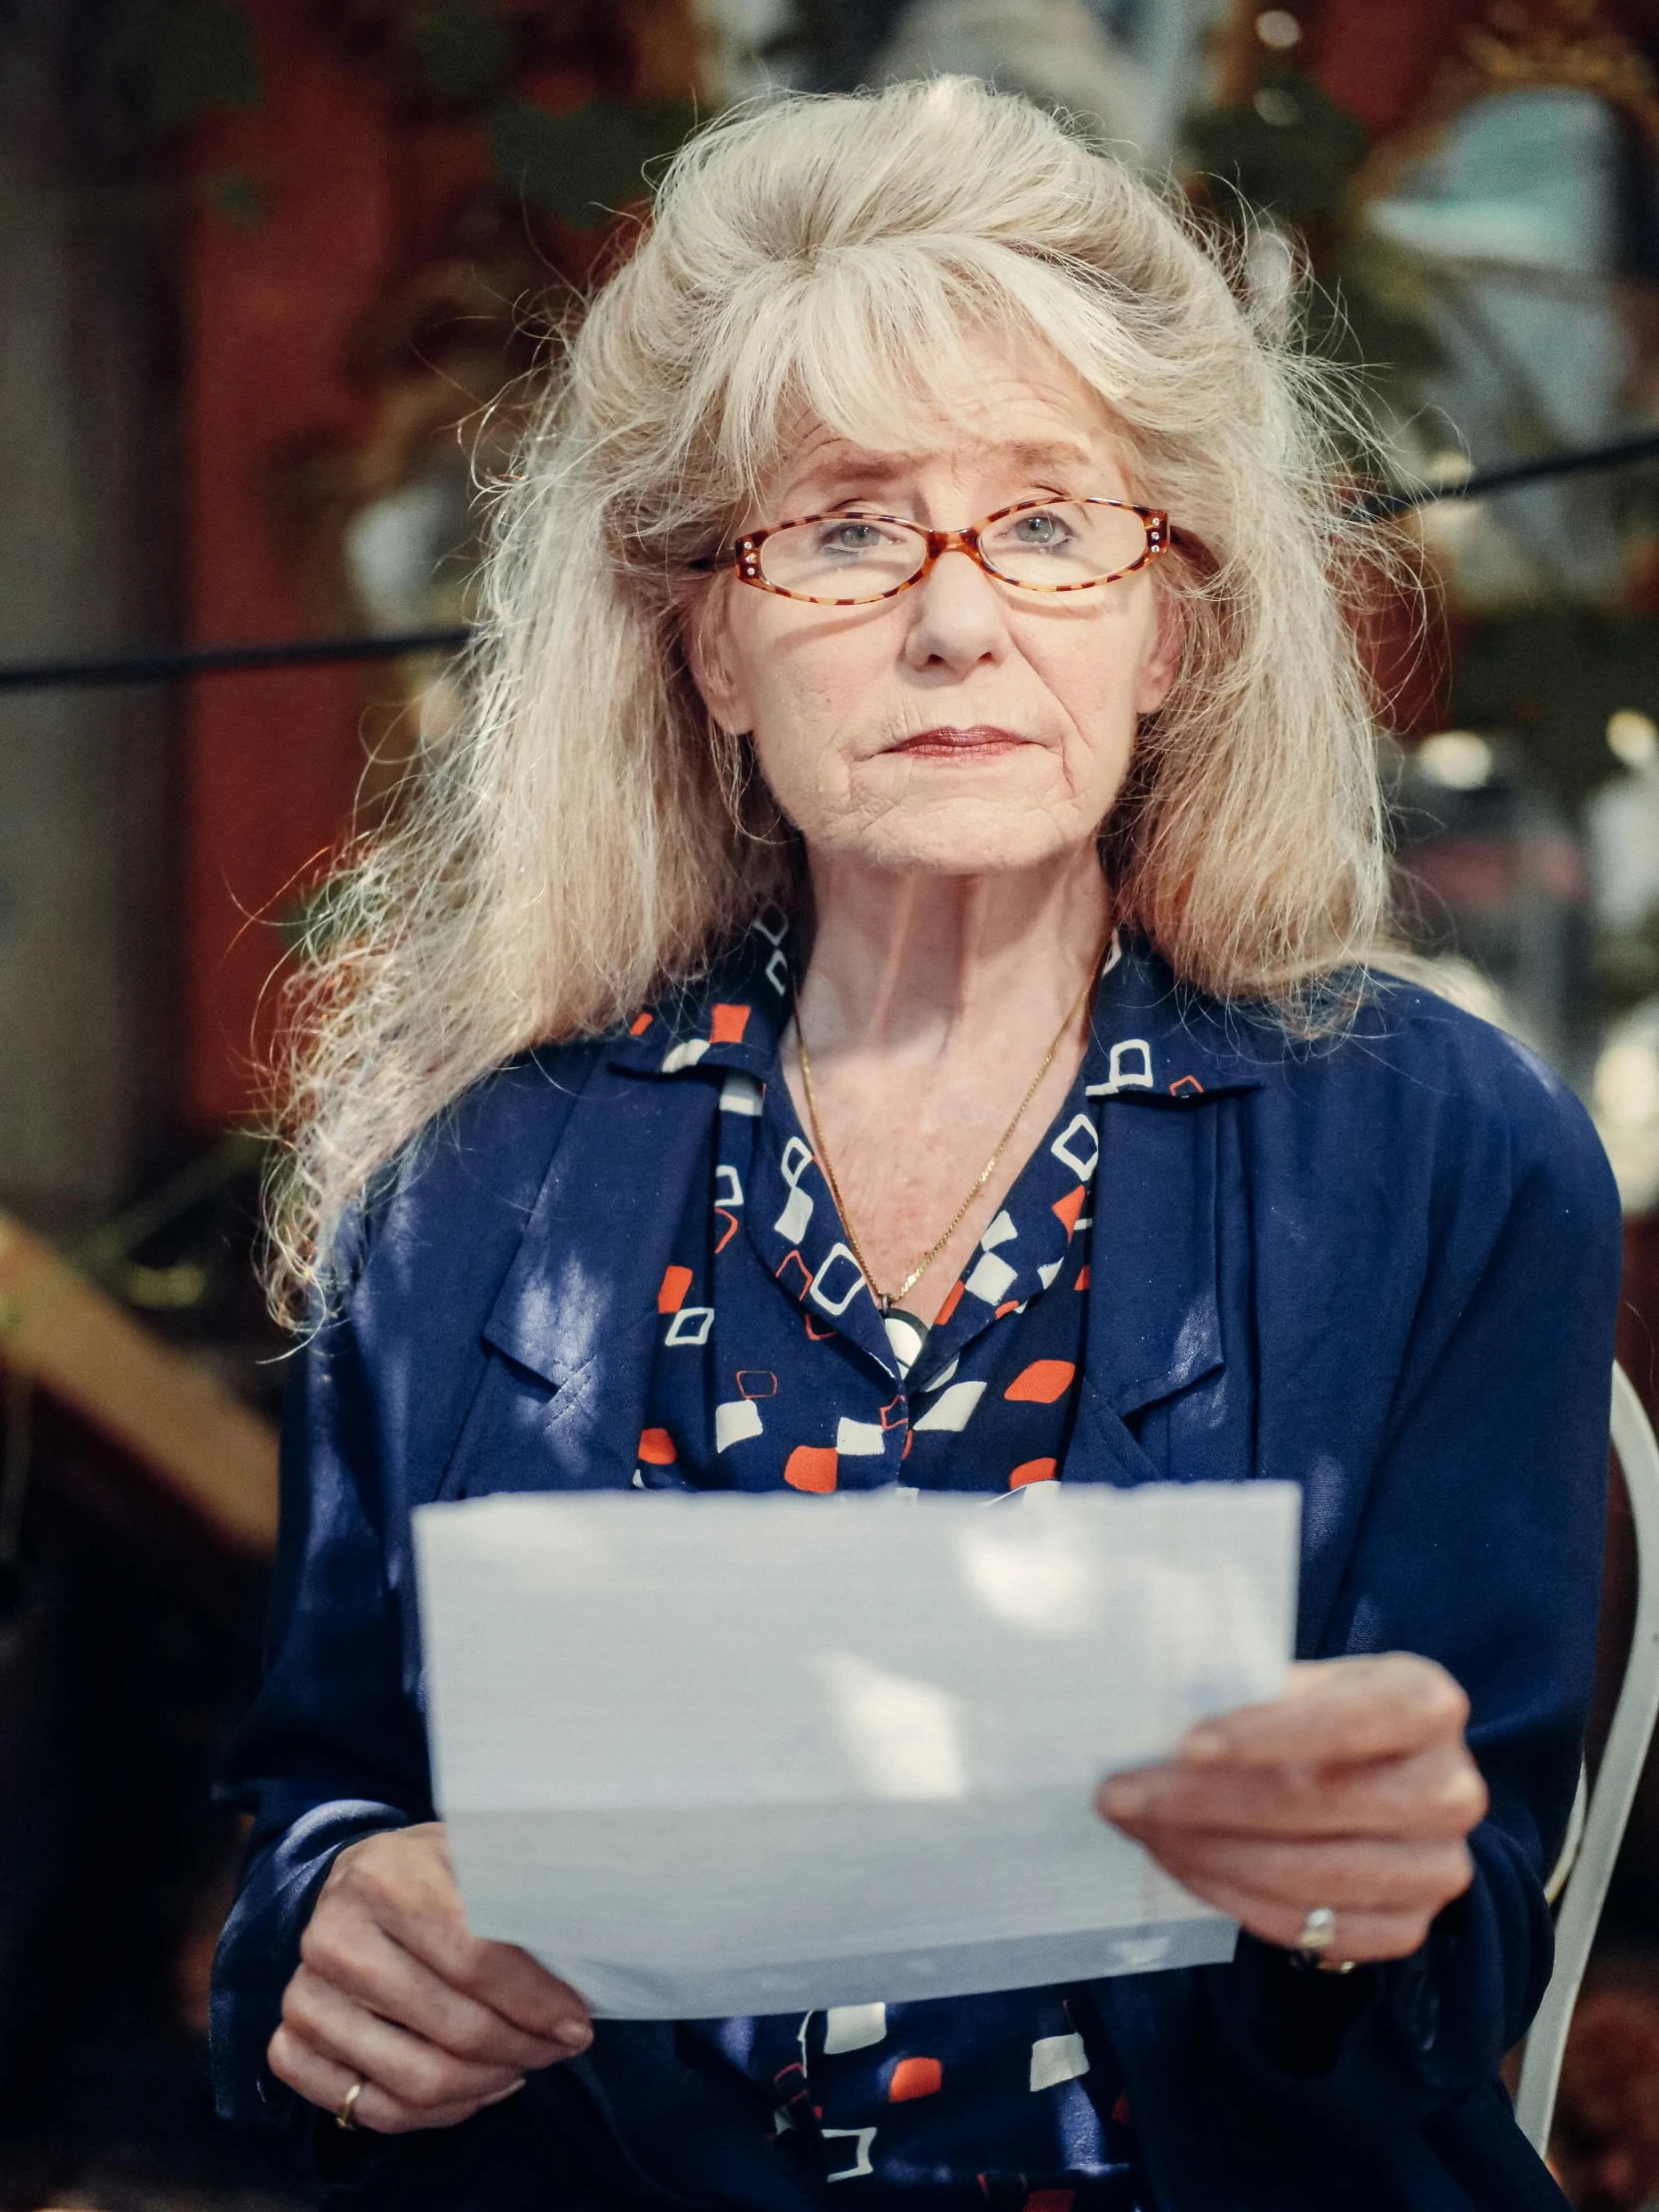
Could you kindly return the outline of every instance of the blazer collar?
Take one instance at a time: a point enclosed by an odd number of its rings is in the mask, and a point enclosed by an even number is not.
[[[673,991],[637,1015],[627,1029],[611,1039],[606,1057],[611,1066],[643,1075],[682,1076],[698,1069],[728,1068],[764,1081],[774,1067],[782,1037],[793,1015],[796,990],[795,956],[790,922],[780,909],[770,905],[704,976]]]
[[[1124,932],[1115,938],[1094,1010],[1090,1056],[1104,1071],[1086,1087],[1101,1102],[1086,1362],[1080,1412],[1064,1471],[1069,1478],[1138,1482],[1157,1474],[1126,1424],[1150,1405],[1198,1383],[1247,1350],[1224,1342],[1219,1263],[1224,1104],[1271,1082],[1287,1050],[1282,1032],[1253,1013],[1230,1008],[1184,985],[1143,939]]]
[[[1090,1056],[1103,1062],[1102,1073],[1088,1084],[1089,1096],[1127,1101],[1190,1104],[1205,1096],[1256,1089],[1269,1079],[1279,1054],[1271,1032],[1257,1019],[1224,1006],[1178,981],[1165,961],[1138,935],[1120,928],[1109,945],[1095,1002]]]

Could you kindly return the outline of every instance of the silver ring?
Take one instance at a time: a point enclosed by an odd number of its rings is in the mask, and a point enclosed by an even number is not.
[[[355,2106],[366,2084],[366,2080],[358,2080],[351,2086],[334,2115],[336,2126],[345,2131],[354,2131],[359,2126],[355,2116]]]
[[[1309,1911],[1293,1947],[1301,1955],[1320,1958],[1332,1948],[1336,1935],[1336,1915],[1333,1909],[1321,1907]]]

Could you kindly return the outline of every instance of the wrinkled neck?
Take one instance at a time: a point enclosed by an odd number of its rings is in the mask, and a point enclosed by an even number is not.
[[[1112,925],[1110,890],[1092,842],[1031,869],[961,876],[880,869],[846,854],[809,852],[814,912],[811,954],[801,992],[801,1016],[814,1055],[860,1051],[922,1063],[959,1051],[1024,1045],[1029,1031],[1057,1027],[1090,974]]]

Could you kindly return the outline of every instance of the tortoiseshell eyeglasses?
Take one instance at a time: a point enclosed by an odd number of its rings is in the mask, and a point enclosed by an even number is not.
[[[945,552],[962,551],[990,575],[1017,588],[1053,594],[1095,589],[1150,565],[1169,549],[1172,528],[1164,511],[1108,499],[1067,497],[1022,500],[960,530],[931,530],[913,521],[859,507],[801,518],[743,535],[724,553],[692,564],[706,570],[731,564],[741,581],[784,597],[823,606],[855,607],[893,598],[924,578]]]

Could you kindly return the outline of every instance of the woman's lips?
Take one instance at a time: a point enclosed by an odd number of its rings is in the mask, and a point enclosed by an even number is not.
[[[891,753],[936,760],[984,759],[999,756],[1033,742],[998,726],[977,725],[969,727],[945,726],[922,731],[887,749]]]

